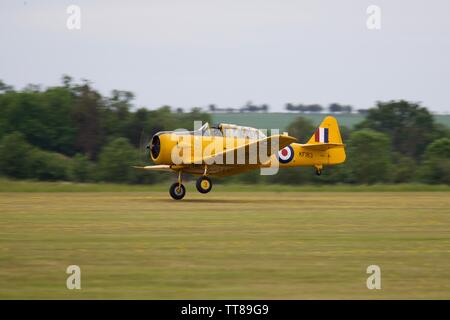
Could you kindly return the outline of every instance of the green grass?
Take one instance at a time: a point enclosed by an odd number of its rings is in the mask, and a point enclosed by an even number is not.
[[[187,197],[181,201],[170,200],[166,191],[130,192],[30,192],[0,193],[0,298],[78,299],[83,298],[218,299],[241,298],[251,299],[342,298],[347,299],[450,298],[450,198],[447,192],[231,192],[218,188],[206,195],[201,195],[189,184]],[[382,290],[366,289],[366,267],[372,264],[380,265],[382,273]],[[81,291],[70,291],[65,288],[67,265],[81,266]]]
[[[399,192],[422,191],[426,192],[439,191],[450,191],[450,185],[404,184],[387,185],[383,184],[377,185],[347,185],[343,184],[339,185],[283,185],[267,184],[263,183],[259,184],[235,184],[223,183],[219,180],[214,186],[214,190],[221,192],[241,192],[239,191],[252,192],[270,191],[279,192],[316,192],[320,191],[339,192]],[[167,182],[153,185],[134,185],[122,184],[98,183],[50,182],[0,179],[0,192],[140,192],[167,191],[172,182],[169,179]],[[185,184],[193,185],[192,176],[190,181]]]
[[[213,124],[214,123],[228,123],[254,127],[264,129],[276,129],[285,130],[295,117],[301,116],[311,120],[313,124],[318,126],[323,119],[328,114],[310,114],[284,113],[276,112],[274,113],[219,113],[211,114]],[[363,120],[364,116],[357,114],[344,114],[342,115],[334,115],[337,119],[340,125],[344,125],[351,128]],[[436,121],[450,127],[450,115],[434,115]]]

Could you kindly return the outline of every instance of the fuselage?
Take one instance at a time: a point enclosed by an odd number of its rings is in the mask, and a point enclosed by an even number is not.
[[[180,164],[174,160],[174,154],[182,157],[185,163],[193,163],[198,162],[210,155],[215,155],[253,143],[258,140],[256,139],[222,136],[204,136],[192,134],[183,134],[171,132],[160,132],[153,137],[150,151],[151,158],[155,164],[164,164],[171,165]],[[329,165],[341,163],[345,160],[345,155],[340,148],[326,148],[322,150],[313,150],[298,143],[293,143],[288,146],[280,150],[278,154],[272,154],[270,161],[279,161],[279,167],[309,166],[320,165]],[[246,164],[256,164],[247,158]],[[287,153],[287,158],[283,158],[283,153]],[[266,161],[258,164],[264,166]],[[222,162],[226,163],[227,159]],[[259,150],[254,151],[259,153]],[[292,152],[292,155],[288,154]]]

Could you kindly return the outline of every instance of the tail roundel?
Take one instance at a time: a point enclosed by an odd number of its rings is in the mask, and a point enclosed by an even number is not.
[[[316,130],[312,136],[306,144],[343,144],[342,139],[340,133],[338,124],[336,119],[331,116],[327,116],[322,122]]]

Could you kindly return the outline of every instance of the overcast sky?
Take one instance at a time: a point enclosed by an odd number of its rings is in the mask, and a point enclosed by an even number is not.
[[[378,100],[405,99],[422,103],[434,111],[450,113],[450,1],[446,0],[372,0],[308,0],[205,0],[93,1],[76,1],[0,0],[0,79],[21,89],[29,82],[49,86],[58,84],[62,74],[68,74],[77,79],[88,78],[103,95],[114,89],[130,90],[136,94],[135,105],[155,108],[165,104],[186,108],[214,103],[222,107],[236,107],[251,101],[257,104],[268,103],[273,111],[282,111],[286,102],[327,104],[334,102],[352,105],[356,108],[369,108]],[[366,27],[367,7],[373,3],[381,8],[381,30],[370,30]],[[69,30],[65,24],[69,15],[65,11],[71,3],[81,7],[81,30]]]

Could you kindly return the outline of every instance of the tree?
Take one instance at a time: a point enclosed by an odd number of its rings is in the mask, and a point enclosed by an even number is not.
[[[9,93],[2,95],[2,107],[0,110],[0,128],[1,134],[8,134],[14,132],[21,132],[26,140],[33,145],[43,148],[50,148],[48,137],[52,135],[48,124],[50,123],[47,118],[48,114],[48,109],[46,108],[40,93],[36,92],[19,92],[17,93]]]
[[[69,176],[70,180],[78,182],[84,182],[89,181],[93,179],[93,165],[85,155],[80,154],[76,154],[73,158],[69,170]]]
[[[209,111],[212,113],[214,113],[216,110],[216,105],[214,104],[210,104],[208,107]]]
[[[23,134],[18,132],[13,132],[13,133],[6,135],[1,139],[0,144],[0,172],[5,175],[10,177],[19,178],[29,178],[29,156],[32,146],[28,144]]]
[[[342,106],[342,111],[346,113],[350,113],[348,114],[352,113],[353,109],[353,107],[349,105],[345,105],[347,106]]]
[[[105,146],[102,150],[99,156],[98,167],[98,172],[100,180],[115,182],[134,182],[137,174],[136,169],[131,167],[139,163],[139,158],[138,151],[124,138],[117,138]]]
[[[289,111],[294,111],[296,110],[295,106],[291,103],[286,103],[285,105],[285,109]]]
[[[244,183],[247,184],[255,184],[259,183],[261,178],[260,171],[261,170],[250,170],[250,171],[243,173],[240,174],[238,178],[239,181]]]
[[[429,183],[441,183],[450,184],[450,139],[446,138],[442,138],[436,140],[427,147],[424,156],[424,160],[420,169],[419,175],[422,181]]]
[[[366,116],[369,112],[369,109],[358,109],[357,112],[362,115]]]
[[[393,161],[394,163],[392,171],[392,182],[397,183],[405,183],[413,181],[415,179],[416,167],[417,167],[416,162],[413,158],[403,155],[397,152],[393,152]]]
[[[132,121],[132,116],[130,109],[132,108],[131,101],[134,97],[134,94],[128,91],[112,90],[110,97],[103,99],[99,105],[99,114],[101,130],[103,136],[106,137],[106,142],[119,137],[128,137],[129,122]],[[102,138],[101,140],[102,144],[104,142]]]
[[[136,148],[140,148],[141,138],[141,134],[143,139],[145,137],[149,139],[150,130],[151,126],[149,118],[152,112],[144,108],[139,108],[136,112],[132,113],[126,127],[126,131],[124,135]]]
[[[207,122],[211,124],[211,118],[210,114],[203,112],[198,108],[192,108],[191,112],[178,115],[170,114],[168,116],[169,119],[175,120],[175,123],[165,128],[165,130],[172,130],[175,128],[182,128],[190,130],[194,130],[194,121],[200,121],[203,123]]]
[[[314,133],[315,127],[310,120],[300,116],[301,117],[297,117],[288,127],[287,130],[290,136],[292,136],[298,139],[298,141],[302,143],[306,143]]]
[[[29,153],[30,177],[40,180],[46,180],[50,181],[61,180],[67,180],[70,163],[70,158],[58,153],[41,150],[37,148],[33,148]]]
[[[330,113],[335,113],[342,112],[342,110],[343,110],[341,105],[337,103],[333,103],[329,105],[328,109]]]
[[[306,105],[301,104],[297,105],[296,110],[300,113],[304,113],[309,110],[307,109],[310,108]]]
[[[61,78],[61,81],[64,87],[69,88],[71,88],[73,80],[74,79],[70,76],[66,74],[63,74]]]
[[[390,142],[388,136],[382,133],[374,131],[370,129],[362,129],[364,130],[354,131],[350,136],[350,140],[348,143],[347,163],[350,174],[351,181],[359,183],[370,184],[388,181],[390,176]]]
[[[70,91],[66,88],[56,87],[54,88],[50,88],[41,94],[41,98],[44,102],[44,115],[41,115],[41,120],[46,128],[47,136],[44,137],[45,145],[37,145],[37,146],[45,149],[71,156],[75,154],[74,145],[74,141],[76,133],[76,128],[72,121],[71,115],[74,104],[74,99]]]
[[[309,105],[305,107],[305,111],[307,111],[311,113],[319,113],[323,111],[323,107],[321,105],[317,104],[311,104],[313,105]]]
[[[264,176],[267,183],[272,184],[282,184],[295,185],[313,183],[318,182],[317,176],[315,174],[313,168],[297,167],[292,167],[290,168],[279,168],[278,172],[274,175]]]
[[[6,84],[1,80],[0,81],[0,93],[5,92],[10,92],[14,90],[15,89],[11,86]]]
[[[22,133],[27,141],[34,146],[44,149],[64,153],[69,155],[73,154],[73,142],[75,129],[70,116],[72,108],[73,100],[70,90],[62,87],[50,88],[43,92],[8,92],[0,95],[0,136],[16,131]]]
[[[357,128],[368,128],[385,133],[392,139],[392,145],[395,150],[405,155],[414,157],[418,159],[425,149],[427,145],[435,138],[435,124],[432,114],[426,108],[422,107],[418,104],[412,103],[406,101],[400,100],[401,101],[379,102],[375,108],[369,110],[366,120],[357,126]]]
[[[340,131],[341,137],[344,143],[350,138],[351,130],[347,126],[343,125],[339,125],[339,129]]]
[[[90,88],[89,84],[87,83],[77,88],[77,90],[79,95],[75,104],[72,114],[73,122],[76,128],[75,147],[77,151],[87,154],[90,159],[95,159],[102,143],[102,134],[100,118],[101,100],[101,95]]]
[[[23,134],[16,132],[4,136],[0,143],[0,171],[7,176],[17,178],[35,178],[41,180],[65,180],[67,177],[67,170],[70,160],[66,157],[60,154],[41,150],[30,145],[26,140]]]

